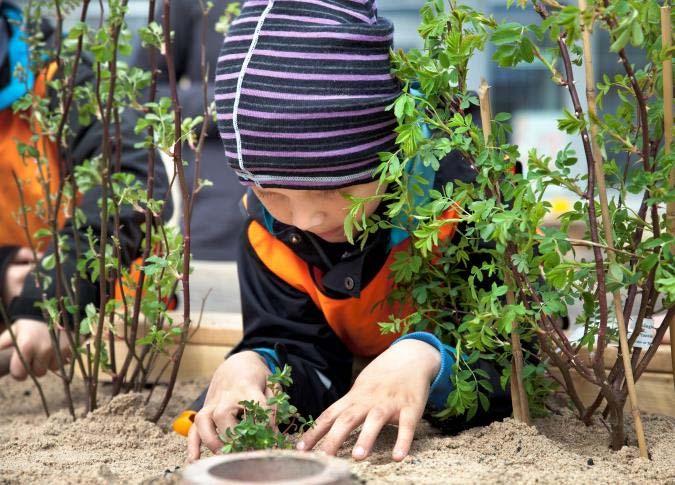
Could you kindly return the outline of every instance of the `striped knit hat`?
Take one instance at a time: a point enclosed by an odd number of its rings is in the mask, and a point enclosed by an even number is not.
[[[215,97],[219,130],[224,143],[227,160],[243,184],[282,188],[333,189],[368,182],[379,163],[378,152],[395,150],[395,116],[384,108],[393,102],[400,93],[400,86],[390,73],[389,51],[392,45],[393,27],[389,21],[377,17],[376,0],[248,0],[243,5],[241,14],[232,24],[218,60]]]

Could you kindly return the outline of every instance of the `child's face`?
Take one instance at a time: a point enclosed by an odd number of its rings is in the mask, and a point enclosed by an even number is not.
[[[282,223],[296,227],[301,230],[311,232],[326,241],[335,243],[348,241],[344,232],[344,220],[351,203],[344,196],[348,195],[359,198],[371,197],[378,194],[378,181],[365,184],[351,186],[336,190],[300,190],[254,187],[253,190],[263,204],[273,217]],[[377,208],[379,204],[379,198],[366,203],[365,208],[366,215],[370,216]]]

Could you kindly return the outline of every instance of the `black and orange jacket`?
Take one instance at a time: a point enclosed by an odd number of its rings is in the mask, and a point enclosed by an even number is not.
[[[4,273],[17,248],[29,245],[20,220],[21,206],[13,172],[22,180],[22,186],[29,212],[29,225],[31,233],[46,225],[45,217],[40,215],[40,200],[46,196],[37,180],[37,163],[19,153],[16,143],[27,143],[35,147],[48,162],[52,195],[58,186],[58,160],[63,154],[48,137],[40,137],[36,144],[29,140],[34,133],[24,113],[14,113],[11,108],[0,110],[0,292],[5,280]],[[75,231],[79,231],[79,240],[87,241],[86,231],[91,228],[94,234],[100,234],[101,223],[98,202],[101,197],[101,187],[93,187],[78,198],[78,206],[86,217],[83,226],[77,230],[68,218],[61,221],[61,234],[65,239],[64,274],[67,282],[76,274]],[[147,151],[134,148],[134,144],[141,141],[142,136],[134,133],[137,115],[127,110],[122,116],[120,145],[113,148],[113,157],[119,151],[121,163],[119,171],[133,174],[144,186],[148,177]],[[87,125],[80,124],[76,107],[69,112],[67,143],[68,156],[75,166],[100,154],[103,127],[96,121]],[[120,213],[120,239],[122,263],[127,265],[140,256],[144,215],[126,206]],[[21,318],[43,319],[41,310],[34,305],[43,299],[32,276],[28,275],[20,296],[9,304],[9,315],[11,322]],[[98,304],[98,285],[87,278],[78,278],[81,310],[89,303]],[[44,78],[53,72],[47,63],[42,75],[37,77],[33,92],[49,99],[57,110],[57,96],[48,89]],[[164,199],[168,191],[168,178],[163,165],[158,163],[155,170],[155,199]],[[85,56],[79,66],[76,85],[83,85],[94,78],[90,63]],[[10,78],[9,63],[0,63],[0,80]],[[46,241],[33,241],[46,251],[45,258],[54,251]],[[43,23],[42,29],[47,43],[53,34],[48,25]],[[47,298],[55,296],[55,284],[46,289]],[[55,273],[43,270],[55,282]],[[170,216],[171,209],[169,205],[164,214]]]
[[[381,334],[377,323],[388,320],[389,315],[405,316],[409,310],[396,303],[388,304],[385,299],[391,291],[390,265],[396,252],[405,250],[409,241],[393,241],[389,230],[380,230],[370,237],[364,249],[348,243],[328,243],[312,234],[273,220],[253,192],[249,190],[244,201],[247,218],[238,260],[238,266],[244,327],[244,340],[232,351],[274,349],[280,365],[288,363],[293,367],[293,384],[288,391],[292,401],[304,415],[317,416],[333,402],[347,392],[352,381],[353,357],[373,357],[384,351],[398,336]],[[435,177],[434,187],[439,189],[452,180],[472,181],[476,173],[459,154],[451,153],[443,161]],[[489,362],[478,362],[490,375],[495,392],[492,398],[491,417],[505,416],[510,413],[507,393],[500,390],[498,370]],[[474,422],[484,418],[479,411]],[[457,231],[453,237],[461,237],[461,231]]]

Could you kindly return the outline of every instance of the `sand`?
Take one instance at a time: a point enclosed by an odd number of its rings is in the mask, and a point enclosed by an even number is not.
[[[456,436],[442,436],[427,423],[420,424],[411,455],[401,463],[392,463],[388,456],[395,438],[395,428],[387,428],[379,440],[373,457],[361,463],[352,463],[356,483],[438,484],[443,483],[552,483],[560,484],[601,483],[675,483],[675,417],[644,416],[652,461],[639,459],[636,447],[625,447],[616,454],[607,448],[607,432],[601,424],[587,428],[579,424],[565,409],[560,414],[536,421],[532,428],[510,420],[467,431]],[[0,483],[50,484],[73,483],[139,484],[176,482],[185,464],[185,439],[168,431],[168,417],[157,426],[146,421],[138,406],[140,395],[121,396],[106,404],[99,410],[73,422],[61,406],[62,396],[59,382],[53,376],[43,379],[48,399],[54,411],[49,419],[42,413],[37,395],[29,382],[17,383],[9,379],[0,380],[0,468]],[[167,416],[172,416],[195,397],[204,383],[181,383]],[[630,443],[634,443],[634,437],[629,434]]]

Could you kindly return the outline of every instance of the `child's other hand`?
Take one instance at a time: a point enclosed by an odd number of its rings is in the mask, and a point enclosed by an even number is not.
[[[20,352],[36,377],[45,376],[47,370],[58,370],[56,354],[53,347],[48,325],[41,321],[30,319],[20,319],[11,324]],[[16,380],[24,380],[28,374],[15,349],[10,360],[10,373]],[[68,359],[70,355],[70,348],[67,337],[64,332],[59,332],[60,347],[64,359]],[[13,344],[9,331],[5,330],[0,336],[0,349],[11,348]]]
[[[223,445],[219,437],[227,429],[234,426],[238,423],[238,415],[241,409],[239,402],[246,400],[254,400],[266,407],[268,393],[266,382],[270,372],[263,359],[254,351],[244,351],[228,357],[216,370],[210,384],[203,408],[195,415],[194,424],[190,429],[188,435],[188,461],[194,461],[200,458],[202,443],[214,453],[219,452]]]
[[[431,383],[439,371],[441,358],[437,349],[422,341],[409,339],[397,343],[379,356],[363,370],[348,393],[322,413],[315,423],[315,427],[305,433],[298,445],[298,449],[310,451],[323,436],[322,451],[334,456],[352,431],[362,424],[362,429],[352,453],[354,459],[363,460],[370,454],[377,437],[385,424],[398,424],[398,437],[392,454],[393,460],[400,461],[408,454],[414,436],[414,432],[426,406]]]

